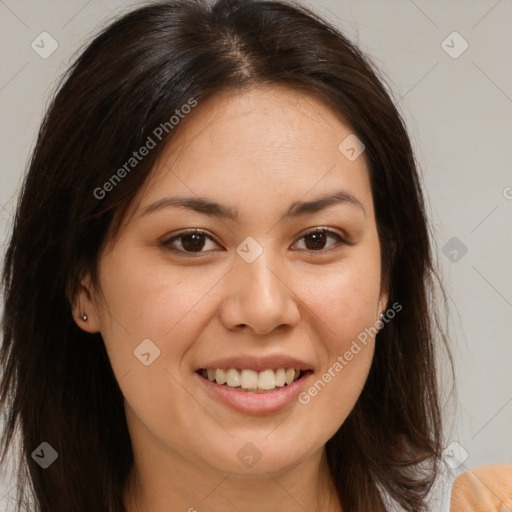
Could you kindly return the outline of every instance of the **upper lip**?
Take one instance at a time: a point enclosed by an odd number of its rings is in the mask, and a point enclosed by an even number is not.
[[[255,371],[261,371],[269,369],[290,368],[300,369],[304,371],[312,369],[311,365],[302,360],[283,354],[275,354],[265,356],[243,355],[238,355],[210,361],[198,367],[197,370],[202,369],[228,369],[232,368],[249,369]]]

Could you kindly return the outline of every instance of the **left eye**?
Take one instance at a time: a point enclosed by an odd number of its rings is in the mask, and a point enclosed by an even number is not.
[[[307,250],[317,251],[318,252],[324,250],[324,246],[326,242],[329,237],[337,239],[341,243],[345,242],[343,238],[337,233],[332,231],[325,228],[322,228],[311,231],[299,238],[299,241],[304,239],[306,241],[305,245]]]
[[[188,254],[207,252],[202,250],[207,244],[206,239],[216,244],[212,237],[200,230],[190,230],[173,237],[162,243],[165,247],[176,252]],[[319,252],[325,250],[325,246],[328,238],[333,238],[341,243],[345,242],[342,237],[333,231],[324,228],[320,228],[309,232],[299,238],[298,243],[302,240],[306,241],[304,242],[305,250]],[[304,250],[302,247],[298,249]]]

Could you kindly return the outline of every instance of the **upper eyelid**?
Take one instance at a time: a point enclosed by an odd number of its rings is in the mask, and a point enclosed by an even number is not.
[[[191,229],[184,230],[172,235],[173,236],[167,236],[163,238],[162,243],[166,244],[174,240],[188,235],[195,234],[200,234],[204,235],[217,243],[218,243],[213,235],[210,234],[206,231],[199,228],[189,228]]]

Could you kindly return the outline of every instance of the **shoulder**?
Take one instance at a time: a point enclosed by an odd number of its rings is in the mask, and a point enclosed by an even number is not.
[[[457,476],[453,484],[450,503],[450,512],[479,512],[483,510],[487,512],[509,512],[512,508],[512,464],[498,464],[483,466],[466,470]]]

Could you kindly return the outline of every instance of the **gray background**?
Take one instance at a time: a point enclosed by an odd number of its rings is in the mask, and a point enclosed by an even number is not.
[[[512,251],[511,209],[512,205],[511,145],[512,71],[510,50],[512,46],[512,0],[457,1],[453,0],[374,0],[313,0],[304,3],[337,25],[370,56],[385,78],[408,126],[422,171],[441,271],[448,291],[451,315],[451,342],[455,356],[458,401],[447,406],[448,446],[455,441],[455,454],[460,470],[486,464],[512,462],[512,346],[510,335],[512,328],[512,274],[510,270]],[[0,82],[1,133],[0,140],[0,240],[3,252],[17,193],[44,109],[59,77],[87,41],[116,14],[141,3],[101,0],[0,0],[0,35],[1,59]],[[41,58],[30,45],[44,30],[58,42],[58,49],[46,59]],[[469,47],[459,57],[453,59],[464,47],[464,39]]]

